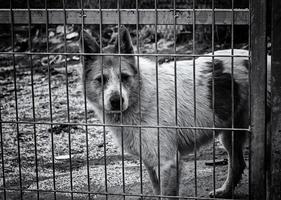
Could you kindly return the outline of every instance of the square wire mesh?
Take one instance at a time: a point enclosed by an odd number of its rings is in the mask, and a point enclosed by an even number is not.
[[[81,0],[79,9],[68,9],[66,0],[62,0],[60,9],[50,9],[46,0],[37,7],[27,0],[25,9],[17,8],[14,2],[10,0],[10,8],[0,9],[0,22],[10,26],[11,49],[1,51],[0,53],[10,61],[12,67],[10,71],[12,96],[13,106],[8,106],[7,99],[1,97],[1,129],[1,146],[2,178],[1,189],[3,199],[9,199],[12,193],[19,199],[119,199],[154,198],[159,199],[165,195],[153,195],[147,184],[147,172],[144,167],[142,153],[139,155],[137,164],[125,153],[124,146],[123,129],[130,128],[136,129],[135,133],[141,138],[143,129],[157,129],[157,175],[161,185],[160,142],[160,129],[173,129],[177,135],[181,130],[191,130],[194,138],[193,155],[194,180],[189,183],[193,185],[193,191],[191,196],[185,195],[179,197],[183,199],[211,199],[206,197],[202,197],[197,188],[203,186],[197,182],[203,172],[198,170],[198,156],[196,137],[196,132],[202,130],[208,130],[213,132],[212,147],[212,167],[211,171],[212,183],[209,187],[215,192],[217,185],[218,170],[216,165],[217,149],[216,132],[221,131],[229,131],[234,141],[234,132],[250,132],[250,128],[243,128],[235,127],[234,84],[233,75],[234,59],[241,56],[234,55],[234,28],[236,24],[245,25],[249,24],[249,9],[235,9],[233,0],[229,9],[217,9],[213,0],[208,9],[201,9],[197,8],[199,4],[194,0],[188,5],[176,0],[167,3],[169,8],[158,8],[160,4],[158,0],[153,1],[153,8],[147,9],[140,8],[141,2],[136,0],[134,4],[135,8],[125,9],[121,8],[121,0],[114,2],[116,9],[102,7],[102,1],[89,2],[93,9],[84,8],[85,2]],[[103,31],[110,24],[117,25],[117,41],[121,44],[120,31],[122,25],[134,25],[135,37],[135,50],[136,64],[139,71],[139,57],[146,57],[154,59],[155,63],[156,99],[157,110],[156,117],[156,124],[142,124],[141,120],[134,124],[124,124],[121,111],[121,124],[106,123],[104,107],[104,93],[103,97],[103,121],[96,120],[93,112],[89,110],[86,95],[78,100],[70,97],[82,96],[82,87],[77,86],[77,80],[72,77],[80,66],[71,64],[74,58],[85,65],[84,57],[94,55],[103,57],[108,56],[116,56],[120,59],[118,65],[121,74],[121,58],[130,54],[122,53],[119,44],[117,53],[110,54],[103,52],[102,47],[99,53],[84,53],[82,41],[82,52],[71,52],[68,32],[70,27],[74,29],[83,30],[87,27],[92,26],[98,29],[98,42],[100,47],[104,46]],[[215,69],[216,31],[219,25],[225,24],[230,27],[230,43],[231,55],[220,55],[219,57],[231,57],[231,127],[216,127],[215,112],[215,95],[212,95],[213,123],[212,127],[202,127],[197,122],[197,111],[196,96],[198,92],[195,86],[196,57],[211,57],[213,73]],[[178,86],[177,61],[183,59],[191,59],[193,63],[193,88],[190,92],[193,96],[193,126],[181,126],[178,122]],[[175,121],[169,125],[161,124],[159,105],[159,82],[158,71],[162,64],[158,61],[162,58],[169,58],[174,68]],[[197,51],[196,31],[197,25],[208,24],[211,31],[211,54],[202,54]],[[121,127],[121,155],[115,168],[110,165],[112,153],[109,149],[114,147],[109,143],[112,139],[108,132],[109,127]],[[187,24],[192,26],[191,40],[192,46],[188,53],[178,53],[177,46],[177,30]],[[154,30],[153,36],[154,42],[154,52],[146,53],[141,52],[140,41],[140,34],[144,26]],[[168,53],[159,52],[159,33],[164,26],[164,31],[170,31],[174,41]],[[45,31],[45,50],[37,49],[34,45],[34,26],[39,24]],[[26,50],[19,51],[15,48],[19,39],[15,29],[22,26],[27,26]],[[55,29],[56,33],[63,34],[60,49],[52,49],[50,40]],[[30,77],[25,78],[28,82],[29,94],[22,94],[19,86],[23,87],[21,79],[21,69]],[[129,192],[132,185],[129,176],[135,176],[138,182],[139,192]],[[110,183],[114,176],[119,176],[119,190],[114,190]],[[8,151],[11,140],[6,132],[13,132],[14,140],[12,153]],[[24,98],[31,100],[27,114],[23,108],[25,104]],[[140,89],[138,92],[139,110],[143,104]],[[20,56],[27,61],[25,70],[19,61]],[[44,60],[40,70],[34,61],[39,59]],[[138,174],[132,173],[127,165],[137,168]],[[213,74],[212,81],[212,94],[215,94],[215,83]],[[27,144],[23,135],[28,133],[30,134]],[[97,132],[100,136],[101,141],[95,141]],[[139,148],[141,152],[143,147],[140,142]],[[84,39],[84,34],[82,30],[80,36]],[[34,84],[41,81],[42,86]],[[48,142],[48,146],[43,146],[44,142]],[[181,162],[177,154],[177,163]],[[139,112],[139,120],[143,114]],[[47,132],[47,137],[41,132]],[[120,170],[119,174],[114,172]],[[183,4],[183,7],[176,7]],[[30,155],[31,150],[34,154]]]

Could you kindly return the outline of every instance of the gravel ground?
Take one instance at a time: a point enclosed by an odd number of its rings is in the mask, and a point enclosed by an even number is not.
[[[1,123],[1,163],[0,188],[16,189],[22,188],[32,190],[40,189],[40,192],[25,192],[21,194],[15,190],[6,190],[6,199],[19,200],[21,196],[25,199],[37,199],[38,194],[40,199],[54,199],[54,194],[48,191],[55,189],[61,192],[56,192],[57,200],[71,199],[71,194],[62,191],[74,190],[78,192],[73,194],[73,199],[106,199],[104,195],[89,195],[78,193],[89,191],[101,193],[106,191],[110,193],[122,193],[124,189],[128,194],[137,194],[141,192],[141,185],[143,185],[143,194],[151,194],[152,190],[146,170],[143,166],[142,183],[140,177],[140,164],[138,159],[133,158],[129,155],[124,156],[124,169],[125,187],[123,187],[122,158],[120,151],[113,143],[110,132],[98,126],[65,125],[59,124],[64,122],[79,123],[85,123],[87,118],[87,123],[99,123],[93,111],[89,110],[85,111],[85,102],[81,90],[79,71],[81,66],[77,57],[67,57],[67,66],[63,65],[66,58],[50,56],[49,60],[53,61],[49,67],[45,64],[48,57],[40,56],[29,57],[21,56],[15,56],[15,71],[12,57],[2,55],[0,59],[0,77],[1,121],[25,121],[31,123]],[[197,154],[197,196],[206,197],[213,187],[213,167],[205,165],[207,161],[212,159],[212,145],[202,148]],[[195,196],[195,183],[194,154],[184,158],[183,177],[181,181],[180,195]],[[241,183],[235,193],[235,197],[245,199],[248,193],[248,170],[246,170]],[[226,178],[227,165],[216,166],[215,177],[216,188],[220,186]],[[216,141],[216,159],[225,159],[226,155],[220,144]],[[158,45],[164,53],[169,47],[170,42],[161,40]],[[146,51],[153,50],[153,44],[147,44],[143,47]],[[124,199],[119,195],[110,195],[108,199]],[[0,190],[0,199],[4,199],[4,191]],[[125,199],[139,199],[139,197],[130,196]],[[34,120],[41,123],[35,125],[31,124]],[[161,62],[166,62],[170,58],[163,58]],[[105,185],[105,179],[107,175],[107,189]],[[55,125],[47,124],[52,121]],[[105,173],[105,159],[107,164]],[[106,160],[104,156],[106,148]],[[106,140],[104,147],[104,136]],[[32,67],[28,64],[32,62]],[[184,49],[187,47],[178,47]]]

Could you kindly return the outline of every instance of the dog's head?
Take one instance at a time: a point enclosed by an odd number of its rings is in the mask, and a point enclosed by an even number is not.
[[[103,53],[118,54],[119,52],[122,54],[134,54],[131,38],[128,30],[124,27],[120,27],[120,39],[117,39],[114,45],[108,46],[101,50],[99,46],[93,37],[84,31],[84,37],[80,44],[80,48],[86,55],[84,56],[83,77],[84,92],[91,104],[100,111],[104,110],[107,113],[117,113],[121,111],[125,112],[130,106],[136,102],[138,96],[139,78],[134,55],[125,55],[121,56],[115,55],[97,55],[101,52]],[[95,53],[95,55],[91,55],[91,53]]]

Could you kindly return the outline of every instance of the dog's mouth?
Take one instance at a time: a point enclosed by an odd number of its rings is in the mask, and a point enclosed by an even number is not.
[[[114,109],[106,110],[105,108],[105,112],[109,114],[120,114],[126,111],[128,109],[121,109],[123,110],[117,109],[119,110],[112,110]]]

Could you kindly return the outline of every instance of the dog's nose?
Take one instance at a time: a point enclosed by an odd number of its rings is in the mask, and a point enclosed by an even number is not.
[[[115,95],[110,98],[111,109],[116,111],[119,110],[120,110],[120,105],[121,105],[123,105],[124,100],[122,96],[121,100],[119,95]],[[121,104],[120,104],[120,100],[122,101]]]

